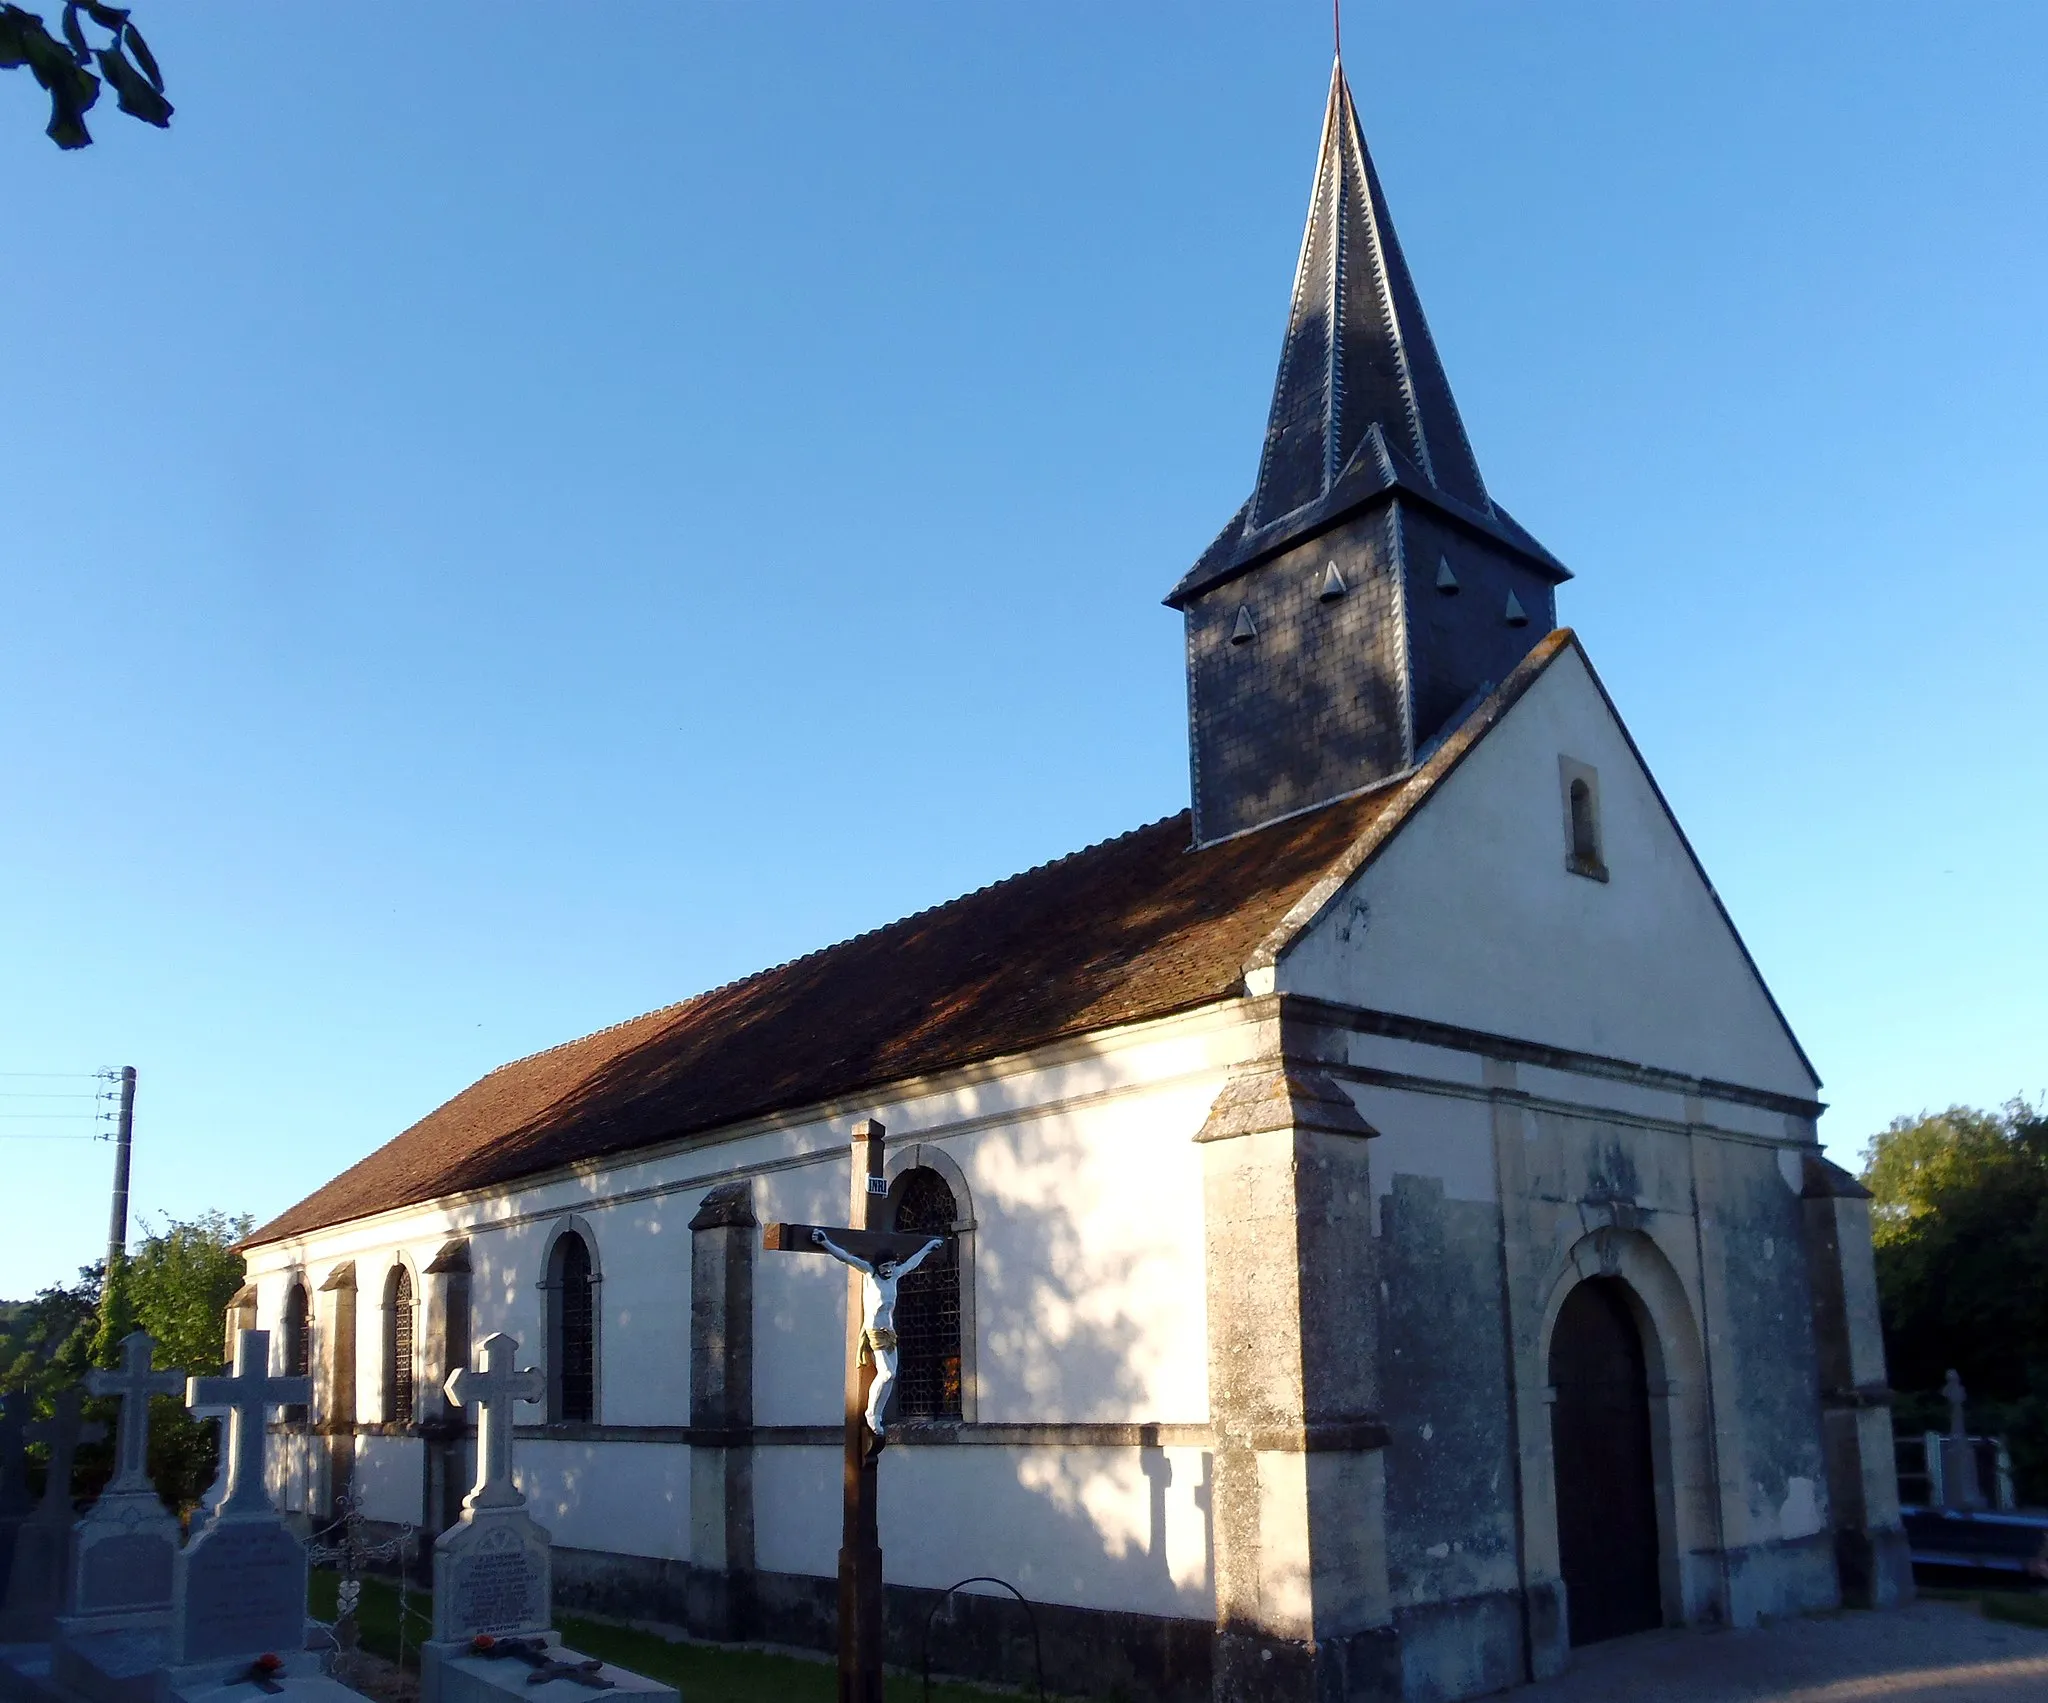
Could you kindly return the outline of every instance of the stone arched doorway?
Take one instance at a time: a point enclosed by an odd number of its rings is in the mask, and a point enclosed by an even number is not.
[[[1552,1439],[1560,1570],[1564,1581],[1571,1643],[1576,1646],[1659,1627],[1663,1622],[1657,1480],[1650,1399],[1649,1355],[1628,1288],[1619,1278],[1600,1276],[1581,1281],[1567,1294],[1552,1329],[1548,1371],[1553,1390]]]

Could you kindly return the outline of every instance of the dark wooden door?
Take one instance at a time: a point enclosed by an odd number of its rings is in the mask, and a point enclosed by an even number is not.
[[[1583,1282],[1566,1298],[1553,1334],[1549,1374],[1556,1391],[1552,1422],[1559,1543],[1572,1645],[1581,1645],[1661,1626],[1657,1528],[1645,1352],[1623,1284],[1610,1278]]]

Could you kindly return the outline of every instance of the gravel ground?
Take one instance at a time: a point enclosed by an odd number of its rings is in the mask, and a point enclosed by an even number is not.
[[[1742,1631],[1651,1633],[1576,1652],[1571,1672],[1505,1695],[1515,1703],[1809,1703],[2010,1703],[2048,1700],[2048,1632],[1984,1619],[1970,1604],[1923,1601],[1899,1611],[1826,1615]]]

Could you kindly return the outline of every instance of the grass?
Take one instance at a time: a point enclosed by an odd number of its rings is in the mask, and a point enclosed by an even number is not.
[[[673,1642],[654,1633],[566,1614],[558,1616],[556,1629],[570,1648],[676,1687],[688,1703],[836,1703],[836,1669],[828,1662],[708,1644]],[[388,1660],[398,1660],[400,1607],[396,1583],[382,1577],[366,1577],[357,1616],[361,1647]],[[1016,1695],[958,1683],[933,1680],[932,1703],[986,1703]],[[417,1641],[430,1629],[431,1599],[423,1590],[408,1594],[407,1607],[413,1614],[408,1630],[407,1667],[415,1666]],[[337,1574],[319,1570],[313,1574],[309,1605],[315,1617],[331,1621],[336,1614]],[[887,1703],[923,1703],[922,1679],[892,1673],[885,1679]]]
[[[2048,1631],[2048,1593],[2026,1590],[1980,1589],[1921,1585],[1918,1592],[1922,1597],[1938,1600],[1976,1603],[1987,1618]]]

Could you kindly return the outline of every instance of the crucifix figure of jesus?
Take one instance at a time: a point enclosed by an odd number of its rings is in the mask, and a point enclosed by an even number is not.
[[[313,1397],[309,1376],[270,1376],[268,1330],[239,1330],[231,1375],[188,1378],[185,1402],[190,1409],[219,1409],[227,1414],[225,1493],[216,1511],[216,1518],[272,1511],[265,1480],[266,1429],[269,1411],[276,1407],[308,1405]]]
[[[762,1226],[764,1250],[828,1255],[849,1267],[843,1482],[843,1532],[839,1563],[839,1703],[883,1703],[882,1628],[882,1560],[877,1521],[878,1452],[883,1442],[884,1409],[899,1367],[894,1313],[901,1278],[943,1244],[945,1238],[883,1229],[888,1193],[883,1154],[885,1129],[877,1120],[858,1122],[852,1133],[852,1222],[846,1228],[775,1222]]]
[[[914,1253],[902,1261],[878,1254],[871,1262],[839,1246],[825,1228],[811,1227],[811,1243],[862,1275],[863,1310],[860,1355],[874,1366],[865,1407],[865,1421],[878,1447],[885,1439],[885,1411],[900,1365],[899,1342],[894,1326],[894,1313],[901,1281],[944,1243],[942,1237],[931,1237]]]
[[[147,1469],[150,1400],[153,1395],[177,1395],[185,1389],[185,1374],[175,1369],[160,1372],[153,1369],[155,1341],[148,1332],[137,1328],[121,1341],[122,1365],[118,1370],[92,1369],[86,1373],[85,1386],[94,1396],[114,1396],[120,1400],[116,1434],[116,1474],[106,1488],[106,1494],[155,1494]]]

